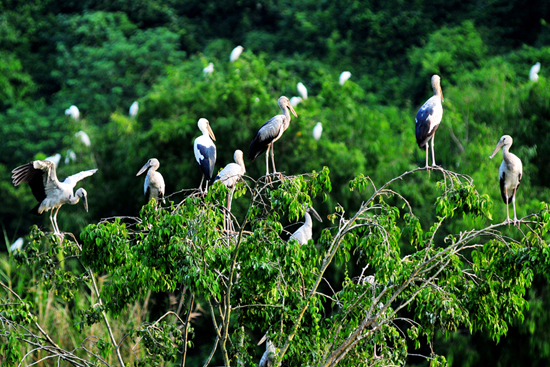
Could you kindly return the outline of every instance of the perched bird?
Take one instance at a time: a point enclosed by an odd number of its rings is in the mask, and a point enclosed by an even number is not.
[[[512,202],[513,206],[514,216],[513,223],[516,224],[518,222],[516,214],[515,201],[516,191],[520,183],[522,176],[522,162],[517,156],[509,152],[510,147],[512,146],[513,140],[510,135],[503,135],[500,139],[490,157],[492,159],[502,147],[503,159],[499,169],[499,175],[501,195],[507,207],[507,220],[503,223],[510,223],[509,210],[509,203]]]
[[[206,75],[211,74],[214,70],[214,64],[211,62],[210,62],[207,67],[203,68],[203,72],[205,76]]]
[[[262,356],[260,361],[259,363],[259,367],[272,367],[274,361],[276,357],[276,348],[274,344],[272,343],[267,334],[259,341],[258,345],[261,345],[265,340],[266,344],[266,349]]]
[[[307,99],[308,98],[308,94],[307,89],[303,83],[301,82],[300,81],[297,85],[297,88],[298,92],[303,100]]]
[[[233,49],[230,55],[230,62],[234,62],[235,61],[239,58],[244,48],[240,45]]]
[[[290,104],[294,107],[295,107],[302,102],[302,98],[300,97],[294,96],[290,98]]]
[[[199,188],[201,193],[203,193],[202,188],[202,183],[205,177],[207,178],[205,193],[206,195],[208,188],[208,181],[212,178],[216,159],[216,147],[213,141],[216,141],[215,136],[211,128],[207,119],[201,118],[198,122],[198,126],[203,135],[196,138],[194,142],[194,151],[195,157],[202,170],[203,174]]]
[[[133,118],[137,116],[139,108],[139,104],[138,101],[134,101],[130,107],[129,110],[129,116]]]
[[[318,141],[320,138],[322,134],[323,129],[322,124],[321,122],[317,122],[317,123],[313,129],[313,136],[316,141]]]
[[[72,117],[73,119],[78,120],[79,118],[79,110],[76,105],[72,105],[67,109],[65,110],[65,114]]]
[[[57,224],[57,214],[61,206],[65,204],[75,205],[82,198],[86,212],[88,211],[87,196],[87,191],[80,187],[73,195],[73,189],[78,182],[84,178],[93,175],[98,169],[94,169],[80,172],[66,178],[61,182],[57,179],[55,165],[53,162],[36,160],[18,167],[13,170],[12,180],[14,185],[17,186],[23,182],[27,182],[31,188],[33,194],[39,203],[31,210],[31,213],[39,215],[51,209],[50,218],[55,233],[60,234],[59,228]],[[54,216],[53,214],[54,208],[56,211]]]
[[[75,132],[75,137],[79,138],[84,145],[88,147],[92,146],[91,145],[91,141],[87,133],[82,130],[76,133]]]
[[[234,191],[237,183],[239,179],[243,176],[246,171],[244,162],[243,157],[243,152],[240,150],[236,150],[234,154],[234,159],[235,163],[230,163],[223,168],[214,179],[214,183],[217,181],[221,181],[226,187],[230,189],[228,196],[227,208],[228,212],[231,212],[231,204]],[[232,226],[232,222],[226,218],[226,229],[229,230]]]
[[[436,166],[434,151],[434,135],[442,119],[443,111],[442,107],[443,95],[440,83],[440,77],[437,75],[433,75],[431,81],[434,95],[425,102],[422,107],[418,110],[415,121],[416,127],[416,140],[418,145],[421,149],[426,148],[426,167],[428,170],[428,143],[431,138],[432,165]]]
[[[538,74],[540,70],[541,66],[540,62],[538,62],[532,66],[529,73],[529,77],[531,81],[537,81],[539,77]]]
[[[345,71],[341,73],[339,79],[339,83],[340,85],[344,85],[345,82],[350,78],[352,74],[348,71]]]
[[[22,247],[24,243],[24,241],[22,237],[19,237],[10,247],[10,252],[12,252],[19,251]]]
[[[68,149],[66,153],[65,162],[64,160],[65,164],[69,164],[72,161],[76,161],[76,154],[73,149]]]
[[[298,117],[288,98],[282,95],[278,100],[278,104],[284,114],[275,116],[261,126],[249,147],[249,159],[253,161],[263,152],[266,151],[266,175],[269,175],[268,158],[270,147],[273,167],[273,172],[275,175],[276,171],[274,160],[273,145],[275,141],[277,141],[288,127],[291,119],[290,112],[296,117]]]
[[[148,170],[144,183],[144,193],[148,203],[153,197],[158,205],[159,201],[164,201],[165,189],[165,183],[163,177],[160,172],[157,171],[160,165],[159,161],[155,158],[151,158],[139,171],[136,176],[140,175],[147,170]]]
[[[53,162],[55,165],[56,168],[59,164],[61,159],[61,154],[57,153],[55,155],[45,158],[45,160]]]
[[[314,208],[308,207],[305,213],[305,223],[297,230],[290,236],[289,240],[293,239],[297,240],[300,245],[306,245],[311,238],[312,240],[312,227],[313,223],[310,214],[312,214],[319,222],[323,222],[321,218]]]

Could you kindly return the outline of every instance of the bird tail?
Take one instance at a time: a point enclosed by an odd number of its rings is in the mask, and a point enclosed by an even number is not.
[[[35,215],[40,216],[43,214],[39,212],[40,203],[38,204],[30,210],[30,213]]]
[[[261,154],[266,151],[271,141],[265,141],[267,140],[262,141],[258,138],[258,134],[253,141],[251,143],[249,149],[249,154],[248,156],[249,160],[253,161]]]

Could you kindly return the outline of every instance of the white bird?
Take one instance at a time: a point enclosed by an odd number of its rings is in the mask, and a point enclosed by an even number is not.
[[[294,96],[290,98],[290,104],[294,107],[295,107],[302,102],[302,98],[300,97]]]
[[[296,117],[298,117],[288,98],[282,95],[278,100],[278,104],[284,114],[275,116],[262,125],[262,126],[257,133],[249,148],[249,159],[253,161],[263,152],[266,151],[266,176],[269,175],[268,158],[270,147],[273,167],[273,172],[275,175],[276,171],[274,160],[273,146],[274,142],[278,140],[289,126],[291,118],[290,115],[290,111]]]
[[[540,62],[538,62],[532,66],[529,73],[529,77],[531,81],[537,81],[539,77],[538,74],[540,70],[541,66]]]
[[[509,152],[510,147],[512,146],[513,140],[510,135],[503,135],[500,139],[490,157],[492,159],[502,147],[503,159],[499,169],[499,177],[501,193],[503,200],[507,206],[507,220],[503,223],[510,223],[509,210],[509,203],[512,202],[513,206],[514,216],[513,223],[516,224],[518,222],[516,214],[515,201],[516,191],[520,183],[522,176],[522,162],[517,156]]]
[[[272,367],[273,365],[274,360],[276,357],[276,348],[274,344],[272,343],[267,334],[266,333],[258,343],[258,345],[261,345],[265,340],[266,344],[266,349],[262,356],[260,361],[259,363],[259,367]]]
[[[318,141],[320,138],[322,134],[323,129],[322,124],[321,122],[317,122],[317,123],[313,129],[313,136],[316,141]]]
[[[91,141],[87,133],[82,130],[76,133],[75,132],[75,137],[80,138],[81,142],[87,147],[90,147],[91,145]]]
[[[57,153],[55,155],[45,158],[45,160],[53,162],[55,165],[56,168],[59,164],[61,159],[61,154]]]
[[[151,158],[139,171],[136,176],[140,175],[147,170],[148,170],[144,183],[144,193],[148,203],[153,197],[158,205],[159,200],[164,202],[165,188],[165,183],[163,177],[160,172],[157,171],[160,165],[159,161],[155,158]]]
[[[214,70],[214,65],[211,61],[208,65],[208,66],[203,69],[203,73],[206,75],[211,74]]]
[[[207,119],[201,118],[198,122],[198,126],[203,135],[196,138],[194,142],[194,152],[197,162],[200,166],[203,173],[199,188],[201,193],[203,193],[202,188],[202,183],[205,177],[207,178],[205,193],[206,195],[208,188],[208,183],[212,176],[214,171],[214,167],[216,159],[216,147],[214,143],[216,139],[214,134]]]
[[[73,149],[68,149],[66,153],[65,161],[65,164],[69,164],[72,161],[76,161],[76,154]]]
[[[308,94],[307,89],[303,83],[301,82],[300,81],[297,85],[297,88],[298,92],[303,100],[307,99],[308,98]]]
[[[22,237],[19,237],[10,247],[10,252],[12,252],[19,251],[22,247],[24,243],[24,241]]]
[[[239,45],[233,49],[230,55],[230,62],[233,62],[237,60],[240,56],[244,48],[243,46]]]
[[[79,118],[79,110],[77,106],[73,105],[72,105],[67,109],[65,110],[65,114],[71,116],[73,119],[78,120]]]
[[[429,141],[431,138],[432,165],[436,166],[434,151],[434,135],[442,119],[443,111],[442,107],[443,95],[440,83],[440,77],[437,75],[432,75],[431,82],[434,93],[432,97],[428,99],[418,111],[415,119],[416,131],[416,140],[418,145],[421,149],[426,148],[426,169],[428,169],[428,149]]]
[[[235,163],[230,163],[223,168],[214,179],[214,182],[221,181],[230,191],[228,194],[228,199],[227,208],[228,212],[231,212],[231,206],[232,198],[235,188],[237,181],[243,176],[246,171],[244,162],[243,157],[243,152],[240,150],[235,150],[234,157]],[[225,227],[229,230],[229,225]]]
[[[344,84],[351,76],[352,75],[351,72],[347,71],[345,71],[341,73],[339,79],[339,83],[340,85],[344,85]]]
[[[77,183],[84,178],[93,175],[98,169],[86,170],[70,176],[60,182],[56,175],[55,163],[48,161],[44,161],[36,160],[18,167],[13,170],[12,180],[14,185],[17,186],[23,182],[28,183],[38,203],[30,212],[39,215],[51,209],[50,218],[55,233],[59,234],[61,233],[57,224],[57,215],[61,206],[65,204],[77,204],[82,197],[85,209],[88,212],[87,195],[86,189],[80,188],[73,195],[73,190]],[[53,215],[54,209],[56,209],[55,215]]]
[[[306,245],[311,238],[312,240],[312,228],[313,224],[312,219],[310,215],[311,213],[320,223],[322,220],[318,213],[312,207],[308,207],[305,212],[305,223],[297,230],[291,235],[289,239],[296,239],[300,245]]]
[[[129,110],[129,116],[133,118],[137,116],[139,108],[139,104],[138,101],[134,101],[130,107]]]

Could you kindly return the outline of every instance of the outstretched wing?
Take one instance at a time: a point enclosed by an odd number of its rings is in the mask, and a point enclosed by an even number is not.
[[[83,171],[67,177],[62,182],[69,185],[74,188],[74,187],[77,183],[79,181],[94,174],[99,169],[93,169],[91,170]]]
[[[17,186],[23,182],[27,182],[31,188],[33,194],[38,201],[41,202],[46,198],[46,192],[51,188],[55,188],[59,187],[59,182],[56,175],[55,166],[53,162],[44,160],[44,161],[37,160],[18,167],[13,170],[12,180],[14,185]]]

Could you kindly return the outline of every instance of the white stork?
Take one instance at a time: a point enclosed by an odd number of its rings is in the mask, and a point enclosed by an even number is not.
[[[216,141],[215,136],[211,128],[208,120],[202,117],[198,122],[198,126],[203,135],[196,138],[194,142],[194,152],[197,162],[200,166],[203,173],[199,187],[201,194],[203,193],[202,188],[202,183],[205,177],[207,178],[205,193],[206,195],[208,188],[208,182],[212,177],[214,171],[214,167],[216,159],[216,147],[213,141]]]
[[[541,66],[540,62],[538,62],[532,66],[529,73],[529,77],[531,81],[537,81],[539,77],[538,73],[539,73]]]
[[[244,175],[246,171],[244,162],[243,157],[243,152],[240,150],[236,150],[234,154],[234,159],[235,163],[230,163],[223,168],[214,179],[214,183],[217,181],[221,181],[230,191],[228,195],[228,199],[227,208],[228,212],[231,212],[231,206],[232,198],[236,185],[237,181]]]
[[[339,79],[339,83],[340,85],[344,85],[345,83],[351,76],[352,75],[351,72],[347,71],[343,71],[340,75]]]
[[[312,240],[312,227],[313,223],[310,214],[312,214],[320,223],[322,220],[318,213],[311,207],[307,207],[305,214],[305,223],[297,230],[293,233],[289,239],[293,239],[297,240],[300,245],[306,245],[311,238]]]
[[[415,119],[416,129],[416,140],[418,145],[421,149],[426,148],[426,169],[428,169],[428,149],[429,141],[431,138],[432,165],[436,166],[434,151],[434,135],[442,119],[443,111],[442,107],[443,95],[440,83],[440,77],[437,75],[432,75],[431,82],[434,93],[432,97],[428,99],[418,111]]]
[[[134,101],[130,107],[129,110],[129,116],[133,118],[134,118],[137,116],[139,108],[139,104],[138,101]]]
[[[159,201],[164,201],[165,189],[165,183],[163,177],[160,172],[157,171],[160,165],[159,161],[155,158],[151,158],[140,170],[136,175],[137,177],[147,170],[148,170],[144,183],[144,193],[148,203],[153,197],[158,205]]]
[[[232,63],[237,60],[240,56],[244,48],[243,46],[239,45],[233,49],[230,55],[230,62]]]
[[[321,122],[317,122],[317,123],[313,129],[313,136],[316,141],[318,141],[320,138],[322,134],[323,129],[322,124]]]
[[[73,119],[78,120],[79,118],[79,110],[77,106],[73,105],[72,105],[67,109],[65,110],[65,114],[72,117]]]
[[[507,220],[503,223],[510,223],[509,210],[509,203],[512,202],[513,206],[514,216],[513,223],[516,224],[518,222],[516,214],[515,201],[516,191],[520,183],[522,176],[522,162],[517,156],[509,152],[510,147],[512,146],[513,140],[510,135],[503,135],[500,139],[490,157],[492,159],[502,147],[503,159],[499,169],[499,177],[501,193],[503,200],[507,206]]]
[[[302,82],[300,82],[297,84],[297,88],[298,92],[303,100],[305,100],[308,98],[308,94],[307,89],[305,86]]]
[[[88,211],[87,196],[86,189],[80,188],[73,195],[73,189],[78,182],[84,178],[93,175],[98,169],[94,169],[80,172],[66,178],[61,182],[57,179],[55,166],[54,162],[37,160],[15,168],[12,172],[13,185],[17,186],[23,182],[27,182],[31,188],[33,194],[39,203],[30,212],[39,215],[51,209],[50,218],[55,233],[59,234],[61,233],[57,224],[57,215],[59,210],[62,205],[67,204],[73,205],[78,203],[81,197],[86,211]],[[54,216],[53,214],[54,208],[56,211]]]
[[[279,106],[284,114],[275,116],[261,126],[257,133],[249,148],[249,159],[253,161],[263,152],[266,151],[266,176],[269,175],[268,158],[270,147],[273,167],[273,172],[275,175],[276,171],[274,160],[273,146],[274,142],[278,140],[289,126],[291,118],[290,111],[296,117],[298,117],[288,98],[282,95],[278,100]]]

